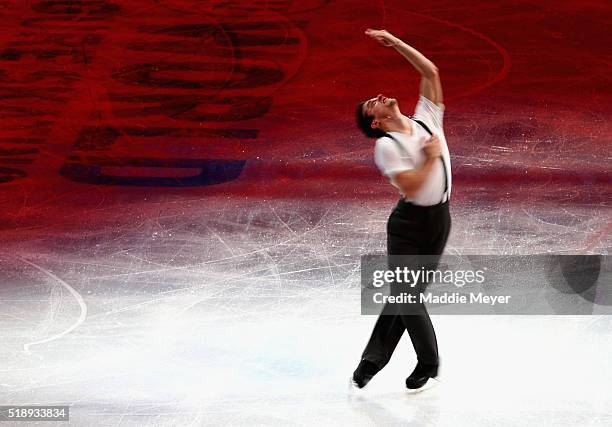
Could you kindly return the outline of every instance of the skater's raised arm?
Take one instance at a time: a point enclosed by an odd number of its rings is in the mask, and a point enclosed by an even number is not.
[[[392,47],[408,60],[421,75],[420,94],[439,106],[443,105],[443,96],[441,83],[438,70],[434,63],[427,58],[417,50],[385,30],[379,30],[367,29],[365,33],[378,41],[383,45],[388,47]]]

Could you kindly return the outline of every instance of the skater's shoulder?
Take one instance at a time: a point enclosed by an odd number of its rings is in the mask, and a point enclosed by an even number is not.
[[[375,144],[375,149],[380,150],[380,149],[384,149],[390,146],[393,146],[395,143],[391,136],[390,137],[388,133],[387,134],[376,139]]]
[[[376,140],[376,144],[385,145],[394,145],[398,141],[405,142],[411,136],[401,132],[397,131],[390,131]]]
[[[405,150],[405,143],[401,134],[397,132],[393,132],[393,136],[388,133],[384,136],[380,137],[376,140],[375,147],[375,153],[395,153]]]
[[[376,139],[375,145],[382,145],[390,143],[393,143],[393,140],[389,134],[390,133],[388,133],[384,135]]]

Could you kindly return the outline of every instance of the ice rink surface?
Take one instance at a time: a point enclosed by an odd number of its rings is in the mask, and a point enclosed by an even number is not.
[[[382,93],[398,97],[403,112],[411,114],[418,95],[418,76],[399,56],[363,38],[366,27],[387,28],[425,52],[440,68],[446,103],[445,128],[453,166],[452,225],[447,254],[609,254],[611,249],[610,118],[609,3],[594,1],[495,2],[474,6],[473,2],[336,1],[223,2],[102,0],[89,2],[3,1],[0,65],[0,405],[71,405],[70,425],[83,426],[353,425],[476,426],[612,426],[612,316],[433,316],[440,349],[440,381],[429,390],[410,395],[403,385],[416,360],[408,337],[404,336],[388,366],[363,391],[349,393],[348,384],[376,318],[360,315],[359,256],[385,251],[385,224],[398,196],[372,162],[372,144],[356,130],[352,112],[357,101]]]
[[[71,404],[71,418],[76,425],[169,425],[495,425],[606,426],[611,422],[610,363],[612,321],[609,316],[433,316],[441,354],[440,382],[435,388],[410,395],[402,384],[416,362],[408,336],[404,336],[389,365],[363,390],[350,394],[347,385],[376,317],[359,315],[359,255],[381,250],[388,207],[383,203],[238,202],[212,198],[150,203],[145,210],[139,203],[97,212],[108,221],[87,228],[87,233],[75,232],[71,217],[49,229],[38,229],[36,238],[11,241],[2,257],[2,389],[3,403]],[[560,254],[584,249],[577,244],[602,223],[601,211],[584,208],[554,216],[543,206],[500,215],[470,207],[453,207],[453,231],[447,247],[448,253],[503,253],[497,247],[508,253],[537,253],[545,248]],[[608,250],[610,240],[600,240],[591,251]],[[478,231],[488,228],[495,217],[495,233]]]

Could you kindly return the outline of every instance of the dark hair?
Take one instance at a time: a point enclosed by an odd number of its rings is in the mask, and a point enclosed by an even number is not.
[[[363,112],[363,106],[366,101],[364,101],[357,104],[356,111],[356,121],[357,125],[362,132],[369,138],[379,138],[385,135],[384,131],[378,128],[372,128],[371,125],[375,117],[370,116]]]

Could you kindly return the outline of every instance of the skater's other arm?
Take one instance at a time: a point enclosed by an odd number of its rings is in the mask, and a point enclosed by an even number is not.
[[[414,48],[385,30],[379,30],[367,29],[366,34],[375,39],[385,46],[392,47],[408,60],[419,73],[421,75],[420,90],[420,94],[439,106],[443,106],[443,93],[438,69],[435,64]]]
[[[426,144],[423,150],[424,150],[426,156],[426,160],[420,168],[399,172],[394,175],[394,179],[406,197],[412,198],[419,190],[432,170],[434,163],[441,154],[440,142],[438,137],[434,134]]]

